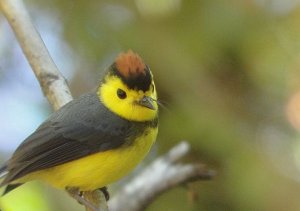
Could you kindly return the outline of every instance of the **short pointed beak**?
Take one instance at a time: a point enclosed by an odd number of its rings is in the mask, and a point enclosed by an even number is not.
[[[146,96],[145,95],[142,99],[137,102],[137,104],[139,104],[141,106],[148,108],[152,110],[155,110],[154,100],[150,97]]]

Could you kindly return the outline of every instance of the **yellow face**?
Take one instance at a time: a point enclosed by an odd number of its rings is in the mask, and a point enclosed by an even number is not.
[[[141,122],[153,120],[157,115],[158,111],[157,98],[157,94],[155,88],[154,82],[151,83],[149,90],[145,92],[141,90],[129,89],[123,82],[120,78],[114,75],[106,75],[104,82],[99,88],[97,93],[102,103],[110,110],[116,114],[128,120]]]

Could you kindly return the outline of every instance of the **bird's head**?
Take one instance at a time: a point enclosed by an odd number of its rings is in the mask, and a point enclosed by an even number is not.
[[[130,121],[138,121],[140,122],[153,120],[157,115],[158,111],[157,96],[153,76],[149,68],[138,55],[129,50],[127,53],[121,53],[110,67],[103,79],[97,93],[102,103],[110,110],[116,114]]]

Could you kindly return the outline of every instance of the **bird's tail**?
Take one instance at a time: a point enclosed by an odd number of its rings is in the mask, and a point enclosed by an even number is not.
[[[4,165],[0,167],[0,181],[2,178],[3,177],[8,173],[7,166],[5,163]]]
[[[6,194],[12,190],[16,188],[21,185],[23,184],[6,184],[4,179],[6,178],[4,178],[8,173],[7,166],[5,163],[4,165],[0,167],[0,187],[5,186],[3,185],[7,185],[4,190],[0,195],[0,197]],[[1,211],[1,208],[0,210]]]

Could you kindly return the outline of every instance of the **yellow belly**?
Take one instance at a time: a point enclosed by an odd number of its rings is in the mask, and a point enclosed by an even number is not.
[[[149,128],[143,136],[139,137],[129,146],[90,155],[80,159],[76,160],[54,167],[32,173],[18,180],[20,182],[25,182],[31,180],[41,180],[47,182],[56,188],[77,187],[83,191],[96,189],[107,185],[118,180],[129,173],[146,155],[149,151],[156,138],[157,133],[157,129]]]

